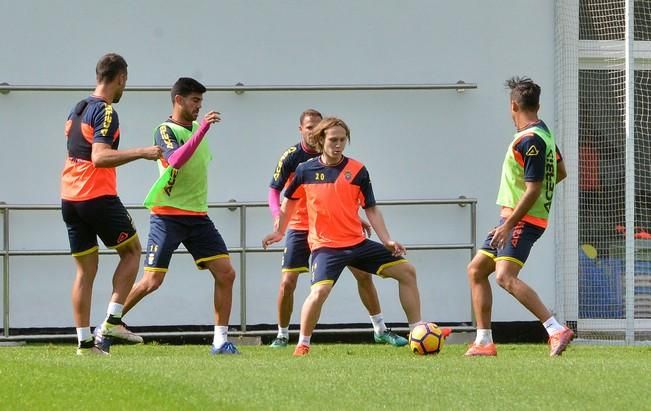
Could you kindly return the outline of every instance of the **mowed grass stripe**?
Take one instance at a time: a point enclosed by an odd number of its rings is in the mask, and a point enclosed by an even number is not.
[[[561,358],[548,358],[546,345],[498,345],[498,358],[463,358],[464,345],[447,345],[438,356],[416,357],[406,348],[358,344],[317,344],[308,357],[292,358],[293,347],[273,349],[263,346],[241,346],[242,356],[209,356],[209,346],[188,345],[180,346],[149,344],[142,346],[113,346],[111,358],[76,357],[73,345],[31,345],[0,348],[0,410],[67,409],[119,410],[123,409],[162,410],[341,409],[466,409],[481,410],[528,409],[651,409],[649,394],[651,387],[651,347],[621,347],[574,345]]]

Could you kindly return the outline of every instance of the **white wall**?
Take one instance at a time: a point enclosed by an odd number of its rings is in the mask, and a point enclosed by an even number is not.
[[[478,198],[478,246],[497,219],[495,199],[504,152],[514,133],[503,80],[515,74],[532,76],[543,88],[541,116],[553,127],[554,43],[553,1],[532,0],[489,2],[474,0],[440,1],[195,1],[190,4],[152,1],[0,1],[3,23],[0,27],[0,81],[16,85],[94,85],[94,64],[102,54],[115,50],[129,61],[129,85],[170,85],[180,76],[193,76],[207,85],[368,84],[475,82],[480,88],[460,93],[454,91],[276,92],[208,92],[203,107],[222,111],[223,122],[208,133],[214,159],[211,168],[210,202],[263,200],[278,155],[297,140],[298,114],[309,106],[345,119],[351,127],[352,144],[347,153],[363,161],[370,171],[377,199],[451,198],[461,195]],[[0,200],[12,204],[55,204],[59,202],[59,175],[65,156],[64,121],[71,106],[87,92],[13,92],[0,96],[0,137],[2,145]],[[17,257],[11,260],[11,327],[71,326],[69,291],[74,269],[70,257]],[[207,324],[211,322],[210,276],[195,270],[188,255],[174,257],[166,285],[129,315],[132,324]],[[425,318],[437,321],[470,321],[470,300],[465,275],[468,252],[411,252],[409,256],[419,271]],[[416,221],[408,221],[409,209],[385,210],[390,230],[404,243],[466,242],[467,211],[454,206],[434,209]],[[121,118],[122,148],[149,145],[153,128],[170,114],[170,100],[167,92],[127,92],[116,108]],[[279,254],[255,254],[248,262],[248,323],[275,323],[275,300],[279,275]],[[67,249],[66,229],[56,212],[42,218],[18,213],[12,220],[12,249]],[[538,243],[522,275],[550,306],[554,300],[554,234],[551,228]],[[367,322],[367,317],[357,297],[354,282],[345,274],[324,312],[322,322]],[[119,168],[119,193],[126,204],[140,204],[156,174],[154,164],[142,160]],[[106,304],[114,258],[106,256],[98,276],[93,307],[93,321],[100,320]],[[535,319],[502,290],[495,290],[495,321]],[[395,283],[377,280],[387,321],[405,322],[397,297]],[[229,245],[239,245],[237,214],[224,211],[213,214]],[[270,226],[267,210],[258,210],[249,220],[249,245],[256,245]],[[135,215],[143,244],[148,233],[146,212]],[[298,308],[307,291],[308,279],[303,278],[296,299]],[[231,323],[239,323],[239,304],[235,303]]]

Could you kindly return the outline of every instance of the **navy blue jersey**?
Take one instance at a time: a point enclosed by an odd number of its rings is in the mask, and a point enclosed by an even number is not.
[[[170,127],[162,123],[154,132],[154,144],[160,146],[162,149],[162,155],[166,162],[176,149],[178,149],[182,144],[178,140]],[[165,122],[171,122],[183,127],[192,132],[192,125],[185,125],[168,118]]]
[[[320,156],[318,152],[310,150],[301,143],[297,143],[297,144],[288,148],[281,156],[278,162],[271,181],[270,183],[270,187],[275,189],[281,191],[292,178],[299,164],[315,157]]]
[[[101,98],[96,96],[90,96],[76,104],[69,114],[66,124],[66,128],[65,132],[67,139],[68,156],[77,159],[91,161],[92,143],[102,143],[110,145],[112,149],[117,149],[119,145],[119,140],[120,136],[118,115],[111,105]]]
[[[107,195],[113,196],[117,195],[116,180],[116,172],[114,167],[104,167],[96,168],[92,162],[92,147],[94,143],[101,143],[110,145],[115,150],[119,147],[120,138],[119,119],[111,104],[96,96],[90,96],[77,103],[68,116],[65,127],[65,133],[67,140],[67,149],[68,153],[62,174],[61,185],[61,195],[63,199],[74,201],[83,201]]]
[[[319,156],[318,152],[311,150],[301,142],[288,148],[281,156],[274,172],[270,185],[271,188],[281,192],[292,180],[299,164],[311,159]],[[308,231],[308,218],[306,205],[304,200],[300,200],[295,207],[295,211],[288,224],[288,228],[293,230]]]

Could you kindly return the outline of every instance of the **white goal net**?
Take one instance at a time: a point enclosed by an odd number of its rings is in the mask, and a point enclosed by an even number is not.
[[[633,344],[651,340],[651,42],[651,2],[638,0],[557,0],[556,5],[556,61],[557,139],[564,153],[570,176],[559,188],[556,207],[557,247],[557,305],[560,316],[576,327],[577,337],[584,340]]]

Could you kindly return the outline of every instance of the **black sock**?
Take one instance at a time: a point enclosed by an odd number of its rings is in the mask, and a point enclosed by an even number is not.
[[[79,342],[79,348],[91,348],[95,345],[94,340],[93,338]]]
[[[106,322],[113,325],[119,325],[122,323],[121,318],[122,317],[117,317],[113,315],[108,315]]]

